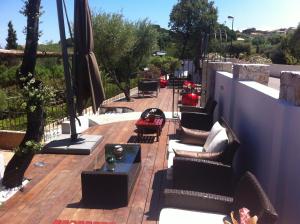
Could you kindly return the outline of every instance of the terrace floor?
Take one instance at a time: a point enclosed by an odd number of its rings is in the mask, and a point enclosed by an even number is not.
[[[104,136],[104,140],[99,144],[90,156],[70,155],[61,155],[39,154],[35,156],[25,175],[30,181],[21,192],[19,192],[0,207],[0,223],[38,224],[47,223],[52,223],[57,219],[65,220],[109,222],[135,224],[136,223],[158,223],[158,217],[162,202],[161,198],[163,189],[167,183],[165,176],[166,162],[166,147],[168,138],[168,134],[174,134],[176,123],[168,119],[163,129],[159,142],[147,143],[141,143],[142,149],[142,166],[141,171],[135,186],[128,206],[112,210],[92,209],[85,208],[80,202],[81,198],[81,182],[80,175],[83,170],[90,170],[94,168],[99,168],[104,161],[104,145],[107,143],[126,143],[134,139],[135,134],[135,121],[126,121],[91,127],[87,132],[89,134],[99,134]],[[165,111],[172,111],[172,91],[168,89],[161,89],[157,98],[153,97],[145,98],[139,98],[133,95],[133,102],[115,102],[108,105],[110,106],[125,106],[141,112],[150,107],[157,107]],[[34,166],[35,162],[43,162],[47,165],[43,167]]]

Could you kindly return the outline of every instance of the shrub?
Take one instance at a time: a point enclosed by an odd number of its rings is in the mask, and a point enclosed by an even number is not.
[[[0,82],[2,87],[6,87],[11,85],[16,84],[16,73],[19,67],[20,66],[13,66],[8,68],[5,66],[1,66],[0,75]]]
[[[0,90],[0,111],[5,111],[7,108],[7,97],[6,93],[2,90]]]

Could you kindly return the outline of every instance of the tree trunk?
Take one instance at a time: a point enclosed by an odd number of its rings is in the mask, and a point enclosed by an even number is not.
[[[129,79],[129,84],[128,86],[128,81],[126,81],[126,86],[124,87],[122,86],[117,77],[115,73],[113,72],[111,73],[110,74],[111,78],[115,81],[114,82],[123,93],[124,93],[126,101],[130,102],[131,101],[130,92],[130,81]]]
[[[41,142],[42,138],[44,129],[44,123],[45,121],[43,105],[36,105],[35,104],[36,108],[33,112],[29,111],[27,113],[27,129],[24,138],[19,147],[20,148],[19,153],[15,154],[8,164],[5,170],[4,175],[2,182],[5,187],[9,188],[16,187],[21,185],[24,177],[25,172],[29,165],[35,153],[31,151],[27,152],[22,151],[27,141]],[[17,74],[21,89],[25,85],[24,81],[20,81],[20,78],[24,77],[27,78],[29,73],[34,74],[35,67],[36,63],[36,58],[39,34],[39,26],[40,6],[41,0],[30,0],[26,2],[24,14],[27,16],[27,25],[26,44],[24,52],[22,64],[19,73]],[[29,101],[27,106],[35,105]],[[36,84],[39,84],[38,80]]]
[[[125,97],[127,102],[130,102],[131,101],[130,90],[130,76],[131,75],[127,76],[126,81],[126,85],[124,91]]]

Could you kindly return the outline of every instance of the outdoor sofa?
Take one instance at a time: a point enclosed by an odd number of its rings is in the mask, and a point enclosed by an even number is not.
[[[146,79],[144,80],[139,80],[138,83],[138,95],[139,97],[141,93],[144,97],[145,94],[152,94],[154,91],[156,94],[156,98],[158,95],[159,86],[159,82],[158,80]]]

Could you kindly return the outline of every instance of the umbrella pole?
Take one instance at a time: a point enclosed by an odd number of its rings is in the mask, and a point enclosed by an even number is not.
[[[58,18],[60,34],[62,52],[63,60],[64,72],[67,94],[67,106],[68,114],[70,118],[71,139],[72,143],[73,142],[77,140],[76,126],[75,122],[76,114],[74,103],[74,94],[72,86],[72,80],[71,76],[69,63],[68,60],[69,60],[68,56],[65,31],[64,18],[64,14],[63,9],[62,0],[57,0],[57,6]]]

